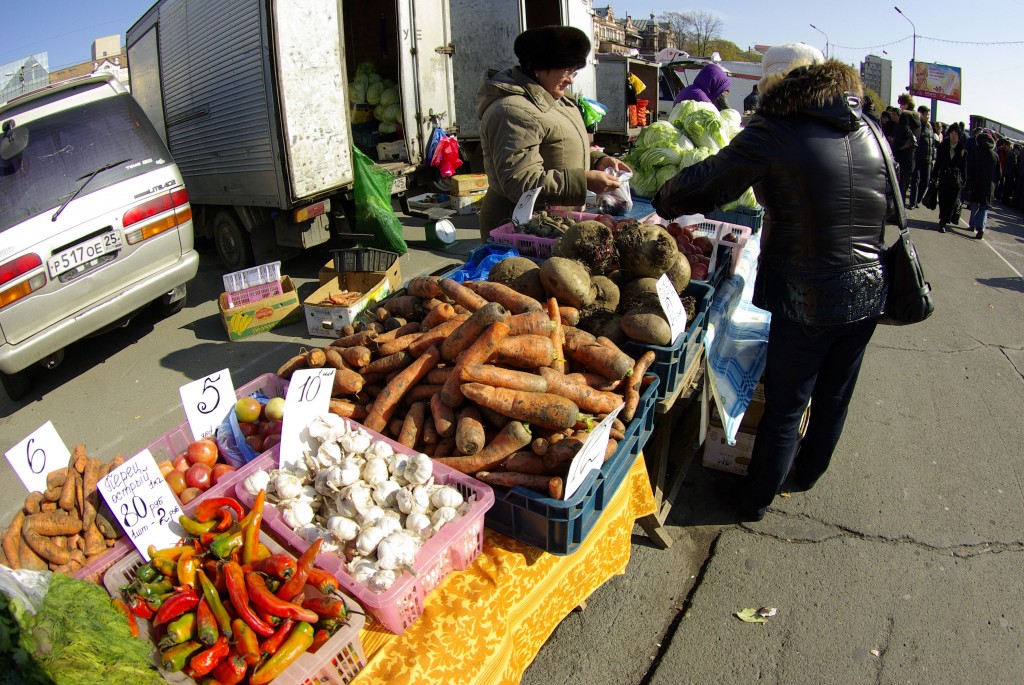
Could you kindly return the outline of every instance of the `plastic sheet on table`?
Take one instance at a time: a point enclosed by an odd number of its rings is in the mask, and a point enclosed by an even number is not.
[[[468,281],[487,280],[490,268],[503,259],[520,256],[519,251],[513,247],[499,243],[487,243],[474,249],[470,254],[464,266],[458,270],[446,276],[460,283]]]

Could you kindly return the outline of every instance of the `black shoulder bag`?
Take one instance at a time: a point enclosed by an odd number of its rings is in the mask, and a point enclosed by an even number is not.
[[[885,270],[889,288],[884,313],[878,323],[889,325],[906,325],[924,321],[934,312],[934,306],[930,293],[930,284],[926,281],[917,252],[911,240],[903,205],[899,198],[894,204],[896,224],[899,228],[899,238],[886,252]],[[874,123],[867,117],[862,117],[878,143],[885,160],[889,185],[894,197],[901,198],[891,152]]]

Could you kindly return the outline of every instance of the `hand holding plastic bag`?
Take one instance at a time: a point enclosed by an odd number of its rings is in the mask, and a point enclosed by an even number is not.
[[[620,216],[629,212],[634,207],[629,183],[632,173],[628,172],[619,173],[612,169],[606,169],[606,173],[617,177],[620,183],[619,187],[611,189],[602,193],[597,196],[598,211],[602,213]]]

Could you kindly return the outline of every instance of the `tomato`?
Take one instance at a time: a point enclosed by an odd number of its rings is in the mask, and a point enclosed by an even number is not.
[[[180,493],[179,498],[182,504],[187,504],[201,494],[202,494],[202,490],[196,487],[190,487],[185,489]]]
[[[195,487],[204,490],[208,489],[212,483],[212,469],[209,465],[202,463],[196,463],[191,466],[185,475],[185,481],[189,488]]]
[[[203,438],[189,443],[187,454],[190,465],[200,464],[204,464],[211,467],[216,463],[218,456],[218,449],[215,441],[209,438]]]
[[[699,236],[693,239],[693,245],[701,251],[704,255],[709,257],[714,249],[714,244],[711,239],[703,236]]]
[[[175,458],[172,462],[174,469],[182,473],[186,472],[192,464],[188,460],[187,453],[183,453]]]
[[[160,462],[159,461],[158,466],[162,475],[166,478],[167,474],[175,470],[173,464],[171,460],[164,460]]]
[[[283,422],[279,420],[269,421],[265,422],[260,425],[260,435],[267,436],[274,434],[280,434],[282,430]]]
[[[262,406],[259,401],[252,397],[248,396],[238,400],[235,405],[235,410],[236,416],[239,422],[252,422],[258,420],[262,411]]]
[[[165,475],[165,479],[168,484],[174,493],[180,497],[181,493],[185,490],[187,486],[184,474],[180,471],[172,469],[172,471]]]
[[[694,280],[706,280],[708,276],[708,270],[706,266],[699,263],[691,265],[691,278]]]
[[[231,466],[230,464],[218,463],[213,466],[212,471],[212,478],[213,484],[217,484],[225,474],[236,471],[235,467]]]
[[[248,437],[259,433],[259,424],[254,422],[240,422],[239,425],[240,431],[244,437]]]
[[[262,447],[264,439],[264,436],[257,434],[258,435],[248,436],[245,440],[248,446],[257,453],[261,453],[263,451]]]
[[[281,437],[280,433],[272,433],[265,436],[262,444],[261,451],[264,452],[270,449],[274,445],[280,443]]]

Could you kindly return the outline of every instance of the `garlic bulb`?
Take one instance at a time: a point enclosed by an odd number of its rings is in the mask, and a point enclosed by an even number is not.
[[[411,513],[406,517],[405,524],[405,528],[410,531],[418,535],[425,540],[430,538],[433,534],[432,523],[431,518],[427,515],[423,513]]]
[[[315,474],[314,481],[314,488],[317,493],[323,495],[331,495],[343,486],[341,482],[342,469],[338,466],[322,469]]]
[[[404,477],[409,483],[416,484],[424,484],[432,477],[432,462],[429,456],[418,452],[417,454],[410,456],[404,472]]]
[[[308,426],[309,436],[320,442],[337,442],[341,436],[347,433],[349,429],[347,423],[343,418],[331,413],[316,417]]]
[[[314,511],[308,502],[301,500],[292,500],[282,511],[282,516],[286,524],[293,530],[307,526],[313,522],[314,516]]]
[[[351,457],[344,457],[339,463],[340,475],[338,485],[341,487],[352,484],[359,480],[361,474],[362,464],[359,459]]]
[[[356,518],[364,513],[372,504],[372,490],[364,483],[358,481],[341,489],[335,499],[335,509],[338,513],[351,518]]]
[[[325,442],[320,444],[317,453],[317,459],[322,466],[326,467],[337,463],[342,457],[341,447],[335,442]]]
[[[281,500],[290,500],[299,496],[302,492],[302,480],[289,472],[278,470],[272,479],[273,489]]]
[[[332,516],[327,521],[326,526],[328,530],[335,539],[341,542],[347,542],[356,539],[360,531],[359,525],[353,519],[343,516]]]
[[[431,508],[430,497],[426,489],[421,486],[400,488],[395,494],[395,503],[399,510],[404,514],[410,514],[417,513],[424,514],[428,513]]]
[[[435,532],[441,529],[446,524],[456,520],[459,518],[458,512],[453,507],[440,507],[431,514],[431,520],[433,528]]]
[[[338,442],[342,449],[349,453],[362,454],[370,447],[372,441],[370,436],[365,430],[359,429],[350,432],[340,437]]]
[[[401,519],[397,516],[390,515],[391,512],[385,512],[385,515],[383,516],[375,522],[375,526],[381,529],[388,535],[397,531],[402,530],[402,526]]]
[[[370,505],[357,519],[362,529],[375,525],[378,521],[384,517],[385,513],[384,509],[382,507],[375,505]]]
[[[243,487],[250,495],[256,496],[262,490],[267,490],[270,480],[270,474],[263,470],[257,470],[251,474],[244,480]]]
[[[315,487],[308,485],[303,485],[299,494],[294,498],[311,504],[318,499]]]
[[[435,508],[450,507],[454,509],[460,506],[464,500],[460,492],[451,486],[443,485],[433,490],[430,496],[430,502]]]
[[[375,592],[383,592],[390,588],[397,579],[398,575],[395,571],[382,569],[374,573],[372,577],[366,583],[371,590]]]
[[[312,543],[322,536],[322,531],[317,525],[308,525],[295,529],[294,532],[301,538],[307,542]]]
[[[396,508],[396,494],[403,489],[393,480],[386,480],[374,488],[372,498],[380,507]]]
[[[386,534],[383,529],[374,526],[370,526],[362,530],[356,540],[355,546],[358,553],[363,556],[368,556],[374,553],[379,542],[384,539]]]
[[[371,486],[376,487],[388,479],[388,469],[386,461],[382,458],[374,457],[367,460],[362,469],[362,479]]]
[[[400,530],[389,534],[377,546],[378,569],[395,570],[413,566],[415,555],[419,547],[419,539],[414,534],[404,530]]]
[[[375,573],[377,572],[376,559],[372,557],[362,556],[357,556],[348,565],[348,569],[355,579],[362,583],[367,584]]]
[[[374,441],[362,452],[365,452],[367,458],[376,457],[388,458],[395,454],[395,453],[391,445],[383,441]]]
[[[409,460],[409,455],[402,453],[395,453],[391,456],[386,458],[387,464],[388,462],[389,471],[393,478],[405,479],[404,473]]]

